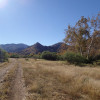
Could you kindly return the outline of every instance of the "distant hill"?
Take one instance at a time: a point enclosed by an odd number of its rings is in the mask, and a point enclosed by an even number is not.
[[[1,44],[0,47],[1,48],[8,52],[13,52],[11,53],[19,52],[27,48],[29,46],[25,44]]]
[[[20,44],[22,43],[18,44],[1,44],[0,47],[1,48],[10,53],[17,53],[25,55],[33,53],[34,54],[42,53],[44,51],[57,52],[61,52],[65,50],[66,49],[68,49],[68,45],[64,44],[66,43],[60,42],[50,46],[45,46],[41,44],[38,42],[37,43],[33,44],[35,45],[29,46],[25,44]]]
[[[65,43],[61,42],[55,44],[50,46],[44,46],[41,44],[37,42],[37,43],[33,45],[28,47],[28,48],[25,49],[18,53],[25,55],[32,53],[36,54],[40,53],[44,51],[57,52],[59,52],[63,44],[65,45]],[[67,44],[66,47],[68,47]]]

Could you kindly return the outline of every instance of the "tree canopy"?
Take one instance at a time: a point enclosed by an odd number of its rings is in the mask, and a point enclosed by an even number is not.
[[[98,54],[99,53],[100,55],[100,15],[99,13],[96,17],[88,18],[90,17],[86,18],[83,16],[81,18],[75,25],[74,27],[73,27],[69,25],[67,30],[66,31],[66,35],[64,40],[65,42],[66,43],[71,46],[74,47],[74,51],[79,52],[80,52],[81,56],[86,56],[88,59],[90,56],[94,56]]]

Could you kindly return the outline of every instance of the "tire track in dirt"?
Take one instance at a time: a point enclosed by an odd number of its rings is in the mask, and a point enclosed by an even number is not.
[[[26,93],[24,81],[23,74],[23,70],[19,62],[18,65],[18,66],[15,72],[15,79],[13,80],[13,84],[12,89],[11,96],[10,100],[26,100]]]
[[[7,74],[7,72],[8,74],[10,70],[14,67],[15,67],[15,65],[17,61],[18,60],[12,59],[11,60],[11,64],[7,65],[0,69],[0,88],[2,85],[2,83]]]

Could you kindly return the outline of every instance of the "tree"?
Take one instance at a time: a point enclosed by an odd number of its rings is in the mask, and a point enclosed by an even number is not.
[[[60,47],[58,51],[58,55],[62,55],[65,54],[69,47],[69,46],[64,43],[60,46]]]
[[[0,50],[0,62],[3,62],[8,60],[8,56],[7,52],[1,49]]]
[[[96,53],[97,50],[98,52],[98,45],[100,48],[100,14],[97,15],[97,16],[90,19],[91,18],[84,18],[84,17],[83,15],[79,21],[78,21],[74,27],[72,27],[69,25],[67,30],[66,31],[66,35],[64,40],[66,44],[70,45],[70,46],[74,47],[74,48],[76,52],[80,52],[81,56],[84,56],[85,55],[88,59],[89,57],[93,51],[94,49]],[[92,55],[94,55],[93,53]]]

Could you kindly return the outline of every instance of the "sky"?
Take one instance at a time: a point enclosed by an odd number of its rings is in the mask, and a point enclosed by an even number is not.
[[[95,16],[100,12],[100,0],[0,0],[0,44],[19,43],[23,43],[28,45],[32,45],[37,42],[39,42],[44,45],[50,45],[54,44],[58,42],[62,42],[65,37],[65,28],[66,30],[68,25],[74,26],[77,21],[83,16],[87,17],[90,16],[90,17]]]

